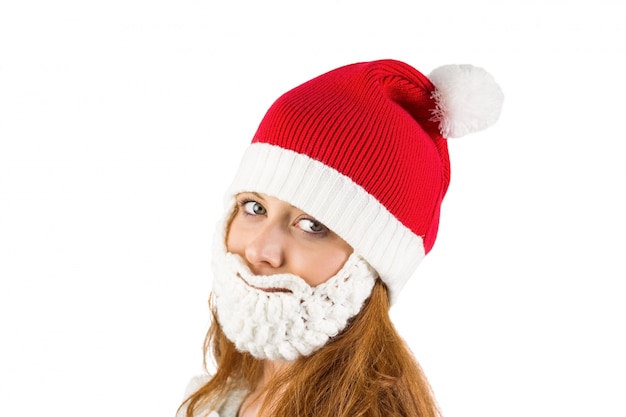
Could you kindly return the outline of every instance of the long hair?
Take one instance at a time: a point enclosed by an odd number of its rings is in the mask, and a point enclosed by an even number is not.
[[[277,373],[267,385],[266,396],[260,411],[261,416],[324,417],[436,417],[440,414],[430,387],[421,369],[407,345],[398,334],[388,315],[389,305],[387,290],[383,282],[378,279],[368,300],[342,333],[331,340],[322,348],[307,357],[301,357]],[[194,417],[197,410],[217,407],[230,390],[237,389],[253,390],[262,377],[263,361],[256,359],[247,353],[237,351],[235,347],[223,334],[212,309],[214,319],[204,341],[205,360],[210,349],[217,364],[217,371],[210,380],[183,403],[180,408],[187,406],[186,417]]]

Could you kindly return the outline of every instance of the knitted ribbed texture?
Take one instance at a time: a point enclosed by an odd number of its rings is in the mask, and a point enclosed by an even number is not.
[[[268,110],[244,156],[235,180],[226,195],[227,215],[233,212],[235,193],[251,191],[267,194],[292,204],[319,220],[349,243],[378,273],[389,288],[392,303],[425,254],[431,250],[437,235],[441,204],[450,182],[450,166],[446,135],[458,137],[484,129],[496,122],[500,114],[504,97],[502,91],[491,75],[483,69],[469,65],[447,65],[433,70],[431,80],[406,63],[393,60],[380,60],[347,65],[323,74],[285,93]]]
[[[433,98],[434,86],[425,76],[407,64],[391,59],[343,66],[313,79],[282,95],[268,110],[243,158],[235,179],[227,194],[227,212],[234,208],[234,196],[239,192],[254,191],[270,195],[290,203],[313,216],[339,235],[373,266],[389,288],[391,302],[395,301],[399,292],[425,255],[433,246],[437,232],[441,202],[449,184],[449,162],[446,140],[440,135],[438,123],[431,120],[437,104]]]
[[[424,256],[423,240],[397,220],[379,201],[348,177],[320,162],[301,154],[268,144],[254,143],[246,150],[235,178],[226,194],[225,207],[225,219],[229,218],[236,204],[235,195],[242,192],[254,191],[270,195],[287,202],[314,216],[349,243],[357,253],[367,260],[387,284],[392,302]]]
[[[375,198],[404,225],[423,239],[426,253],[431,249],[436,237],[440,204],[449,182],[449,164],[446,141],[440,136],[438,124],[430,120],[436,105],[432,97],[434,86],[426,77],[405,63],[389,60],[347,65],[322,75],[286,93],[273,104],[262,121],[254,138],[253,143],[267,143],[305,155],[330,167],[353,180]],[[310,213],[324,221],[317,213]]]

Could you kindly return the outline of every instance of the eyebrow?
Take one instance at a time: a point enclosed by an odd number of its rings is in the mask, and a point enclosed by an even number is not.
[[[240,193],[241,194],[251,194],[255,196],[257,198],[261,200],[265,200],[261,195],[256,192],[250,191],[245,191]]]
[[[259,193],[252,191],[246,191],[241,193],[242,194],[251,194],[255,196],[257,198],[263,201],[265,201],[264,197],[259,194]],[[308,216],[309,216],[313,217],[306,212],[299,208],[293,205],[294,204],[286,203],[291,207],[300,211],[301,211]],[[314,219],[317,221],[318,221],[315,217]]]

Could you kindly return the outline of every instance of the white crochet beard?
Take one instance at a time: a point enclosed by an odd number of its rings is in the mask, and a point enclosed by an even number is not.
[[[309,286],[301,277],[291,274],[279,274],[268,276],[254,275],[240,256],[226,251],[223,235],[218,232],[213,247],[213,291],[218,320],[225,335],[241,351],[247,352],[256,358],[263,359],[292,361],[301,356],[307,356],[319,349],[345,328],[349,320],[360,311],[366,299],[370,296],[377,274],[365,260],[356,254],[351,254],[342,268],[332,277],[323,283],[314,287]]]

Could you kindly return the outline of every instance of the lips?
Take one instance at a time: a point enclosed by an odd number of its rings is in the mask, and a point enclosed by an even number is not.
[[[280,288],[261,288],[252,286],[252,288],[253,288],[264,291],[264,292],[273,293],[292,293],[292,291],[286,289]]]
[[[237,274],[237,275],[244,283],[250,287],[264,292],[271,293],[285,293],[292,294],[292,291],[288,289],[284,288],[280,288],[270,287],[265,288],[252,285],[244,279],[241,275]]]

